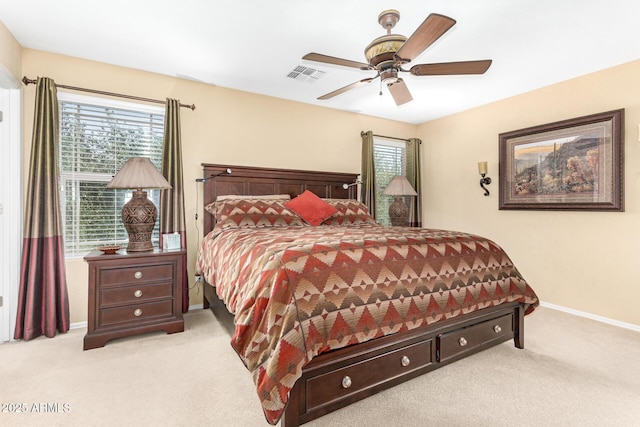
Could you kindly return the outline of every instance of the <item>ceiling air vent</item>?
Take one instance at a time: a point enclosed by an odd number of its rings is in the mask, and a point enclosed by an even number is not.
[[[312,83],[323,77],[325,74],[325,72],[303,66],[296,66],[286,77],[301,81]]]

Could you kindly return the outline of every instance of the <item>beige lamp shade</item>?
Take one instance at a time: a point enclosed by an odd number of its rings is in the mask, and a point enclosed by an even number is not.
[[[112,179],[107,185],[107,188],[120,189],[140,189],[144,188],[151,189],[168,189],[172,188],[168,181],[164,177],[153,164],[149,158],[143,157],[131,157]]]
[[[383,192],[384,195],[401,196],[417,196],[417,193],[409,182],[405,176],[395,176],[385,188]]]
[[[122,220],[129,237],[129,242],[127,248],[127,252],[138,252],[153,251],[153,245],[151,241],[151,236],[155,225],[157,214],[157,208],[147,197],[147,193],[141,189],[146,188],[168,189],[173,188],[153,164],[149,158],[141,157],[131,157],[108,184],[106,188],[121,189],[134,189],[131,200],[124,205],[122,211]]]
[[[417,193],[409,182],[405,176],[395,176],[385,188],[382,194],[394,196],[394,201],[390,204],[388,212],[392,226],[406,226],[409,212],[407,206],[401,198],[401,196],[417,196]]]

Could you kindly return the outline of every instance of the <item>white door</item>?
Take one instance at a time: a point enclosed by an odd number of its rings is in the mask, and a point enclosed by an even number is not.
[[[11,77],[0,66],[0,109],[1,113],[0,128],[0,279],[0,297],[2,301],[0,308],[0,342],[8,341],[12,339],[15,326],[17,307],[17,299],[19,284],[19,273],[22,230],[22,200],[21,196],[22,188],[21,169],[22,161],[21,120],[20,83]]]

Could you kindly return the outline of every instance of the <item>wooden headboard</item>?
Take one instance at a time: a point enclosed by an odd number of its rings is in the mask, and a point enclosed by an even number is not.
[[[346,198],[356,199],[356,186],[351,186],[347,189],[342,188],[344,184],[352,184],[356,182],[358,174],[352,173],[340,173],[267,168],[211,164],[202,163],[204,180],[203,199],[203,207],[214,201],[218,195],[261,195],[288,194],[293,198],[308,189],[322,198]],[[203,215],[204,231],[205,236],[214,226],[213,218],[208,212],[204,211]],[[227,168],[231,169],[231,174],[224,173]]]

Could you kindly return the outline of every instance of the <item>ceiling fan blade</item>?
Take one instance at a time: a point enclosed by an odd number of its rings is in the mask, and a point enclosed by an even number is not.
[[[395,54],[396,59],[405,62],[409,62],[413,60],[451,28],[457,22],[446,16],[438,14],[430,14]]]
[[[409,91],[405,83],[402,79],[398,78],[396,82],[388,84],[389,90],[394,100],[398,106],[402,105],[413,100],[412,96]]]
[[[366,83],[369,83],[379,76],[374,77],[365,79],[358,81],[346,86],[326,94],[316,99],[320,100],[326,100],[334,97],[348,91],[356,88]]]
[[[450,75],[473,74],[481,74],[485,73],[492,63],[492,60],[478,60],[476,61],[468,61],[444,63],[422,64],[416,64],[409,70],[411,74],[418,76],[435,75]]]
[[[302,57],[302,59],[312,61],[355,68],[365,70],[374,69],[368,64],[364,63],[330,56],[316,53],[308,53]]]

